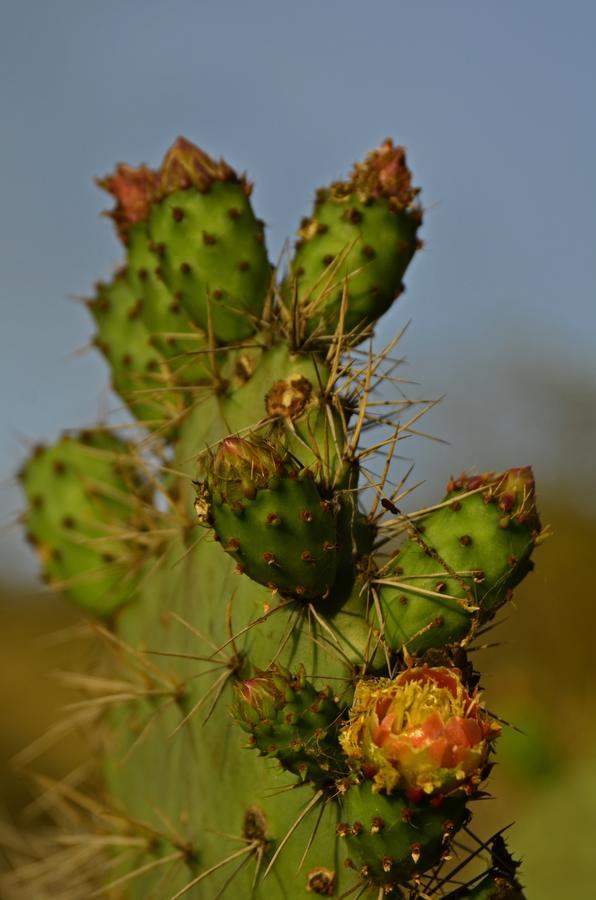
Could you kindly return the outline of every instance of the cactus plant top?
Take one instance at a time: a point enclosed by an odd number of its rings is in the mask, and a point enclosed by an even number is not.
[[[121,164],[99,183],[116,201],[110,214],[122,244],[123,264],[89,301],[99,348],[111,370],[112,385],[137,423],[126,435],[108,425],[62,438],[27,461],[20,474],[28,505],[24,518],[47,580],[93,617],[95,639],[110,649],[91,672],[72,676],[87,696],[75,713],[75,728],[84,723],[99,751],[100,786],[58,785],[60,828],[44,846],[56,847],[56,866],[23,866],[7,879],[7,897],[70,898],[299,900],[311,894],[338,898],[523,897],[515,869],[500,837],[486,842],[486,872],[467,876],[456,834],[470,827],[475,801],[485,789],[500,727],[484,706],[467,652],[531,567],[533,550],[542,537],[530,467],[450,479],[443,500],[407,515],[401,506],[411,487],[397,450],[431,404],[396,394],[395,339],[377,353],[370,342],[376,322],[402,292],[406,269],[420,245],[422,212],[403,148],[386,141],[355,166],[349,178],[318,190],[312,214],[301,223],[294,255],[278,273],[268,261],[263,224],[252,211],[250,182],[227,165],[179,137],[158,168]]]

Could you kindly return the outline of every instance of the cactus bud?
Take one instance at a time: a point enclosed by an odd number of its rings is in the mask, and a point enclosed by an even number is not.
[[[498,734],[499,728],[484,712],[476,695],[468,692],[457,669],[421,667],[407,670],[394,679],[362,679],[357,686],[349,724],[344,729],[340,740],[345,753],[364,776],[373,780],[373,790],[390,793],[397,788],[407,791],[412,799],[437,792],[448,793],[459,787],[466,787],[469,791],[482,780],[492,739]]]
[[[346,183],[337,183],[331,188],[337,197],[348,195],[353,192],[362,196],[362,199],[384,197],[388,199],[393,209],[406,209],[411,207],[420,191],[412,186],[412,176],[406,161],[406,153],[403,147],[395,147],[391,139],[386,139],[379,148],[372,150],[362,163],[355,163],[350,180]]]
[[[254,498],[258,489],[266,487],[275,476],[281,473],[283,466],[282,458],[272,445],[266,441],[254,438],[248,440],[238,437],[230,436],[221,441],[212,462],[209,479],[212,489],[218,491],[229,502],[243,498]]]
[[[346,774],[345,763],[338,744],[334,726],[343,713],[329,688],[319,691],[307,680],[302,665],[295,674],[274,665],[269,671],[258,672],[255,676],[236,685],[232,715],[243,729],[251,734],[254,746],[263,754],[275,757],[283,768],[294,773],[304,780],[323,785],[331,784],[335,778]]]
[[[260,721],[271,720],[280,709],[287,703],[289,683],[278,670],[261,673],[236,685],[237,702],[234,707],[234,716],[246,730],[252,730],[253,726]]]
[[[517,524],[525,524],[534,533],[539,532],[541,527],[536,507],[535,496],[535,484],[532,470],[530,466],[519,468],[513,468],[504,473],[501,479],[494,488],[494,494],[501,511]]]

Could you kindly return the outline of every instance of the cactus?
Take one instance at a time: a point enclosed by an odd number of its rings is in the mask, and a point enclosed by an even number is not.
[[[113,386],[138,422],[138,438],[125,440],[109,426],[66,437],[33,455],[20,472],[29,507],[24,517],[47,579],[98,620],[94,634],[111,649],[100,670],[79,679],[89,696],[100,747],[102,785],[95,797],[69,787],[59,795],[77,814],[64,818],[72,845],[92,848],[85,869],[62,862],[60,889],[37,884],[35,896],[201,898],[234,897],[291,900],[311,894],[341,897],[446,896],[455,834],[467,825],[489,769],[499,726],[485,710],[466,649],[531,567],[531,553],[542,536],[530,468],[451,480],[444,500],[409,516],[397,506],[409,490],[404,477],[390,488],[396,447],[429,405],[383,395],[371,405],[372,391],[391,382],[393,340],[380,354],[357,348],[401,291],[404,272],[418,247],[422,215],[403,150],[387,141],[355,167],[349,180],[318,191],[313,215],[303,222],[289,271],[276,275],[267,258],[262,225],[251,208],[249,182],[225,164],[179,138],[157,170],[121,164],[99,184],[116,199],[111,215],[124,249],[124,262],[110,283],[100,284],[89,307],[97,328],[96,344],[111,367]],[[455,896],[522,896],[513,871],[491,860],[486,875]],[[386,457],[373,477],[369,461],[379,451]]]

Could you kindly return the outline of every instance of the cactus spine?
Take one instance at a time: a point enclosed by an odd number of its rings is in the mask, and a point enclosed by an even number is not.
[[[96,343],[112,369],[113,386],[139,423],[139,440],[125,442],[110,428],[70,436],[35,454],[22,470],[28,532],[40,555],[45,577],[104,622],[97,631],[112,648],[113,672],[85,682],[103,716],[103,794],[99,800],[70,795],[67,800],[87,810],[103,863],[90,871],[90,884],[63,887],[65,896],[240,898],[291,900],[305,896],[446,896],[452,839],[471,819],[471,804],[488,772],[498,727],[485,710],[465,650],[531,567],[530,556],[541,535],[530,468],[450,481],[445,499],[409,517],[398,509],[405,483],[393,490],[388,477],[395,448],[425,407],[404,418],[398,400],[371,401],[371,391],[389,378],[391,344],[377,356],[357,348],[402,289],[402,278],[418,246],[422,217],[403,150],[387,141],[355,167],[349,179],[318,192],[313,215],[303,222],[290,269],[277,278],[267,258],[263,227],[252,210],[248,180],[180,138],[157,170],[122,165],[99,183],[116,199],[112,215],[126,254],[121,269],[88,303],[97,328]],[[490,859],[485,877],[452,896],[522,896],[512,869]],[[379,425],[393,429],[374,446],[362,437]],[[368,468],[375,449],[387,457],[374,478]],[[374,488],[366,508],[359,499],[361,489]]]

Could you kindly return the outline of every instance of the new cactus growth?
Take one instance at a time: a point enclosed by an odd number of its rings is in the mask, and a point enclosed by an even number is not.
[[[239,340],[252,334],[260,323],[271,280],[271,271],[264,243],[263,226],[255,217],[250,204],[251,185],[223,161],[216,162],[189,142],[180,138],[166,155],[156,179],[156,186],[148,222],[148,229],[160,277],[187,311],[192,321],[206,331],[211,328],[218,343]]]
[[[101,184],[116,200],[111,214],[124,248],[122,266],[89,304],[97,329],[95,342],[111,367],[114,388],[137,420],[138,438],[125,440],[108,427],[69,437],[35,453],[22,470],[28,535],[38,550],[44,575],[85,610],[104,620],[93,632],[111,647],[110,660],[78,681],[88,693],[101,749],[102,788],[99,797],[71,787],[55,795],[77,815],[59,814],[71,833],[58,836],[60,881],[30,883],[31,867],[13,873],[22,896],[86,900],[90,897],[296,900],[309,894],[336,897],[442,897],[451,890],[449,866],[466,867],[452,839],[471,821],[471,805],[488,773],[497,726],[480,701],[478,677],[465,657],[469,643],[531,568],[530,556],[541,535],[530,468],[450,481],[446,497],[431,508],[406,515],[399,507],[408,489],[395,454],[400,438],[410,433],[426,406],[390,396],[393,341],[379,353],[355,349],[402,290],[402,278],[418,246],[422,216],[403,149],[387,141],[356,165],[349,179],[319,191],[287,272],[275,273],[267,258],[262,225],[251,208],[249,182],[225,164],[179,138],[157,170],[120,164]],[[489,858],[486,872],[453,897],[522,897],[513,870]],[[97,855],[87,872],[62,849],[82,843]],[[376,475],[371,459],[386,454]]]

